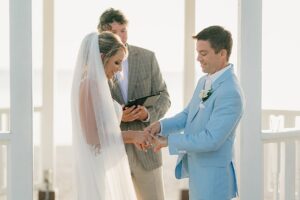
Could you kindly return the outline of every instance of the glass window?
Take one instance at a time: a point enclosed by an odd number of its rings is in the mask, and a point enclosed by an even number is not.
[[[10,81],[9,58],[9,0],[5,0],[0,2],[0,25],[1,29],[0,34],[0,87],[0,132],[9,132],[10,128]]]

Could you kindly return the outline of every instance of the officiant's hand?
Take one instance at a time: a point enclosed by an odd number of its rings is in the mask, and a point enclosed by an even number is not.
[[[123,107],[122,122],[131,122],[137,120],[136,112],[135,109],[136,111],[136,106],[134,105],[135,106],[127,107]]]
[[[143,106],[139,106],[141,105],[137,106],[132,106],[128,108],[129,107],[124,107],[123,110],[122,121],[125,122],[131,122],[137,120],[146,121],[148,117],[148,113],[147,109]]]
[[[149,126],[144,129],[144,131],[149,132],[147,133],[153,136],[155,136],[161,132],[161,126],[159,121],[157,121],[153,123]]]
[[[136,116],[138,117],[138,120],[144,121],[148,119],[148,115],[149,115],[147,108],[143,106],[139,105],[138,106],[135,110],[137,110]]]

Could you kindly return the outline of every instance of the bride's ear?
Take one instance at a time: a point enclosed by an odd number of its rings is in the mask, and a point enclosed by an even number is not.
[[[100,53],[101,59],[103,61],[105,57],[106,56],[102,53]]]

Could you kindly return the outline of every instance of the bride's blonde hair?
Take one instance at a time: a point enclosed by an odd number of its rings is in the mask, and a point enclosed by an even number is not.
[[[105,65],[109,59],[113,56],[121,49],[124,51],[126,56],[128,55],[128,51],[127,48],[122,42],[119,36],[108,31],[103,31],[105,32],[101,32],[98,37],[100,53],[104,56],[102,56],[103,65],[105,66]]]

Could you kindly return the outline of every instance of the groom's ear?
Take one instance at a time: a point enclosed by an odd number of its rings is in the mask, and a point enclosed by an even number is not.
[[[226,49],[222,49],[220,52],[220,55],[223,57],[227,58],[227,50]]]

